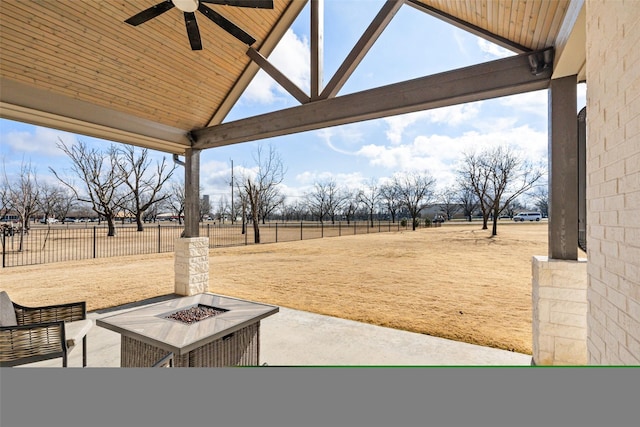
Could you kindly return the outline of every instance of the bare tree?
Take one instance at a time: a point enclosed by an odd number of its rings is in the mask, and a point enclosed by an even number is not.
[[[490,186],[491,174],[489,170],[483,166],[487,163],[484,158],[489,154],[485,153],[479,154],[475,152],[463,153],[463,160],[461,166],[458,171],[458,183],[463,190],[470,190],[474,193],[483,218],[483,222],[482,229],[488,229],[488,221],[491,210],[491,198],[487,196],[491,190]]]
[[[548,185],[542,185],[537,187],[535,191],[532,196],[534,203],[536,207],[541,213],[543,217],[548,217],[549,204],[548,189]]]
[[[116,232],[114,220],[125,199],[125,195],[118,190],[123,182],[118,163],[118,152],[112,144],[106,153],[88,147],[86,143],[81,141],[69,147],[60,139],[58,146],[70,159],[72,163],[71,170],[80,180],[86,193],[82,192],[74,185],[72,181],[63,179],[54,169],[49,168],[59,181],[71,190],[79,201],[90,203],[94,212],[106,219],[108,226],[108,237],[115,236]]]
[[[246,195],[251,214],[254,233],[254,243],[260,243],[259,216],[266,197],[269,195],[277,194],[272,190],[281,183],[284,177],[285,171],[281,158],[275,149],[271,146],[269,146],[268,152],[264,153],[261,145],[253,155],[256,167],[255,175],[251,176],[247,174],[242,178],[241,187],[242,192]]]
[[[3,165],[3,178],[1,183],[0,181],[0,221],[3,220],[10,211],[9,196],[9,185],[6,173],[4,169],[4,163]]]
[[[447,220],[451,220],[455,214],[459,212],[462,208],[459,202],[457,192],[455,188],[451,186],[444,188],[442,192],[438,196],[438,201],[440,205],[440,210],[445,216]]]
[[[393,184],[397,189],[401,203],[408,211],[412,219],[412,229],[415,230],[420,211],[432,203],[434,196],[435,179],[425,172],[420,173],[414,172],[394,176]]]
[[[162,203],[157,203],[152,206],[148,209],[146,210],[143,216],[143,221],[151,223],[156,221],[159,212],[158,210],[161,205],[162,207]]]
[[[479,202],[475,192],[468,183],[464,182],[459,182],[457,191],[458,193],[457,200],[462,208],[463,214],[468,220],[470,222],[472,221],[472,217],[474,212],[479,206]]]
[[[40,184],[39,192],[40,196],[38,202],[38,206],[39,212],[45,220],[52,217],[64,220],[73,207],[75,202],[75,197],[67,188],[46,183]]]
[[[168,167],[164,156],[161,162],[156,162],[155,170],[151,170],[151,162],[148,149],[141,149],[138,155],[138,151],[134,146],[126,145],[117,150],[118,161],[116,162],[122,183],[129,189],[128,199],[122,206],[135,218],[138,232],[144,231],[143,220],[144,213],[152,206],[170,197],[168,193],[162,193],[162,188],[171,177],[177,166]]]
[[[19,231],[20,235],[18,251],[23,251],[24,247],[24,234],[28,232],[29,226],[29,220],[37,210],[39,195],[39,189],[35,170],[30,163],[21,163],[20,171],[14,182],[9,181],[5,173],[5,181],[8,183],[6,193],[6,199],[9,209],[17,214],[19,222]]]
[[[391,215],[392,223],[395,223],[396,217],[399,210],[401,206],[400,196],[397,187],[392,183],[388,183],[380,187],[380,194],[381,202],[386,208],[390,215]]]
[[[303,220],[307,214],[307,208],[306,203],[296,200],[292,203],[290,203],[283,206],[283,220]]]
[[[231,207],[225,195],[220,196],[216,209],[214,217],[221,223],[224,223],[227,215],[231,216],[232,212]]]
[[[328,215],[333,225],[337,215],[341,210],[345,202],[345,194],[341,192],[335,180],[331,179],[324,182],[319,182],[314,184],[314,190],[306,194],[307,205],[312,214],[317,217],[321,224]]]
[[[169,184],[169,196],[163,203],[170,211],[174,215],[178,218],[179,224],[182,224],[182,219],[184,215],[185,207],[185,192],[183,184],[172,180]]]
[[[503,212],[511,218],[517,214],[517,212],[529,210],[518,200],[514,200],[508,204],[505,208]]]
[[[380,194],[379,187],[375,179],[371,178],[366,188],[361,189],[358,195],[358,202],[366,209],[372,228],[374,225],[374,213],[379,204],[380,200]]]
[[[242,228],[241,226],[241,233],[244,235],[247,231],[247,221],[249,206],[248,196],[243,190],[243,188],[240,183],[236,183],[237,187],[236,200],[234,204],[236,210],[240,212]]]
[[[357,212],[360,207],[359,198],[359,192],[352,190],[347,190],[344,197],[344,202],[342,206],[342,211],[345,218],[349,225],[352,218],[353,219]]]
[[[487,211],[492,217],[492,236],[497,235],[497,225],[498,219],[503,210],[519,196],[531,189],[542,176],[541,170],[525,160],[512,149],[504,145],[485,150],[478,154],[465,155],[467,176],[470,180],[483,208],[483,217]],[[486,218],[482,227],[486,229]]]
[[[261,196],[262,200],[260,204],[260,210],[259,215],[262,220],[262,223],[265,224],[266,219],[271,216],[275,210],[284,204],[285,197],[277,186],[274,186],[267,189]]]
[[[490,193],[492,197],[491,201],[493,218],[492,236],[497,235],[497,223],[499,216],[504,209],[519,196],[525,193],[534,187],[536,183],[543,175],[542,170],[524,159],[518,154],[508,147],[498,147],[492,152],[490,165],[493,191]]]

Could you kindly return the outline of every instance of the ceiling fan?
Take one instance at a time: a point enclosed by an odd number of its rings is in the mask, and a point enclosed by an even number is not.
[[[204,5],[204,3],[225,5],[229,6],[268,9],[273,9],[273,0],[166,0],[123,21],[133,26],[137,26],[146,22],[166,12],[175,7],[183,12],[188,36],[192,50],[201,50],[202,46],[199,29],[196,20],[195,11],[198,11],[227,32],[249,46],[255,42],[255,39],[233,23],[215,11]]]

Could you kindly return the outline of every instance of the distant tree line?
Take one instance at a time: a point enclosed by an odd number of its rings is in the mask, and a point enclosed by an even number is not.
[[[436,193],[436,179],[426,171],[396,173],[390,178],[378,180],[374,179],[356,189],[342,185],[334,179],[316,182],[311,190],[291,201],[287,200],[282,189],[286,169],[278,152],[272,146],[260,147],[253,154],[254,164],[234,184],[234,195],[231,204],[225,195],[214,206],[206,196],[200,202],[200,220],[212,218],[223,223],[241,221],[243,234],[251,224],[255,243],[260,243],[260,224],[270,220],[311,220],[325,222],[364,220],[370,221],[410,219],[414,230],[425,208],[437,205],[441,216],[448,221],[460,213],[470,221],[479,212],[485,230],[492,219],[492,235],[497,234],[497,220],[502,216],[511,216],[526,207],[518,201],[521,195],[528,194],[536,207],[545,217],[548,213],[548,195],[545,186],[537,185],[544,174],[541,169],[525,161],[511,148],[500,146],[482,151],[465,152],[458,167],[456,184]],[[28,231],[30,218],[65,220],[72,211],[78,216],[98,218],[107,223],[107,236],[115,236],[115,222],[127,218],[136,223],[138,231],[142,231],[145,222],[156,221],[161,213],[169,212],[181,225],[185,207],[185,193],[183,181],[172,180],[177,165],[162,161],[151,162],[148,150],[126,145],[111,145],[104,151],[89,146],[81,141],[69,146],[60,140],[57,146],[71,159],[71,168],[65,171],[49,169],[57,179],[56,183],[39,180],[35,169],[29,164],[23,164],[19,172],[10,180],[5,172],[0,187],[0,220],[11,213],[16,216],[21,234]]]

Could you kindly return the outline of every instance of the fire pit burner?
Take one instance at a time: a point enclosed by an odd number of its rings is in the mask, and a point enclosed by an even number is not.
[[[165,317],[166,318],[176,320],[187,324],[191,324],[207,318],[219,315],[229,311],[230,310],[199,304],[198,305],[179,311]]]

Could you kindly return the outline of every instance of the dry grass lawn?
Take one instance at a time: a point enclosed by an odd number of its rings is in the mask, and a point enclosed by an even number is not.
[[[499,235],[493,238],[477,224],[446,224],[442,227],[409,231],[350,236],[261,245],[214,249],[210,251],[210,291],[216,293],[472,343],[531,354],[531,256],[547,254],[547,223],[519,224],[503,222],[498,229]],[[1,269],[0,274],[0,290],[6,290],[17,303],[34,306],[86,300],[89,311],[173,293],[174,260],[172,253],[90,260]]]

